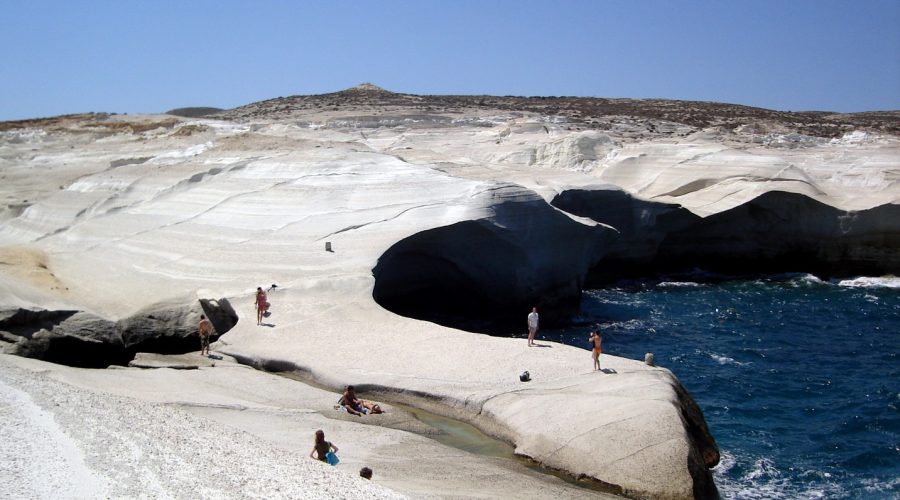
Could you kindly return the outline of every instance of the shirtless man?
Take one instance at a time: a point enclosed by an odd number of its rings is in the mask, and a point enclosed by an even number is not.
[[[528,314],[527,320],[528,330],[528,345],[529,347],[534,345],[534,338],[539,327],[539,316],[536,307],[533,307],[532,312]]]
[[[592,356],[594,364],[594,370],[600,370],[599,356],[601,352],[602,336],[598,330],[594,330],[588,340],[592,345]]]
[[[210,321],[202,314],[198,327],[201,349],[200,355],[203,356],[204,354],[209,355],[209,340],[213,330],[213,327]]]
[[[365,413],[361,400],[358,399],[356,395],[354,386],[348,384],[341,398],[341,403],[349,414],[359,416]]]

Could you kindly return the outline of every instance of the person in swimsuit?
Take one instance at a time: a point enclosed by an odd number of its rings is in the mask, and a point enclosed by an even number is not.
[[[200,356],[209,355],[209,342],[213,329],[211,322],[202,314],[198,325],[198,329],[200,340],[201,349]]]
[[[528,334],[528,345],[529,347],[534,345],[534,338],[539,327],[539,316],[536,307],[533,307],[532,312],[528,314],[527,318]]]
[[[263,317],[268,308],[267,293],[260,287],[258,286],[256,294],[257,323],[260,326]]]
[[[383,411],[379,404],[371,401],[365,400],[360,400],[361,406],[365,409],[367,414],[379,414],[383,413]]]
[[[594,330],[588,340],[592,345],[592,356],[594,364],[594,370],[600,370],[599,356],[601,353],[602,336],[598,330]]]
[[[315,444],[310,454],[310,458],[315,458],[323,462],[327,462],[327,454],[330,450],[336,453],[339,451],[337,447],[330,442],[325,440],[324,432],[321,430],[317,430],[315,434]]]

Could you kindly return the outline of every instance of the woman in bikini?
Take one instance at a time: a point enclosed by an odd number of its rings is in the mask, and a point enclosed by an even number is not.
[[[257,323],[259,326],[262,322],[262,319],[268,307],[267,296],[266,292],[262,290],[262,288],[258,286],[256,294]]]
[[[334,445],[330,442],[325,440],[324,432],[321,430],[317,430],[315,434],[315,441],[314,446],[309,456],[323,462],[327,462],[327,455],[329,451],[338,452],[338,447]]]
[[[592,345],[592,356],[594,364],[594,370],[600,370],[599,356],[601,352],[602,336],[598,330],[594,330],[588,340]]]

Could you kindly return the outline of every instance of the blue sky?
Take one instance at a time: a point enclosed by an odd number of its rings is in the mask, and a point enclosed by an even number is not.
[[[900,109],[900,0],[732,0],[710,1],[499,0],[321,1],[92,1],[0,0],[0,121],[98,110],[122,113],[159,112],[182,106],[232,107],[280,96],[333,92],[368,81],[392,91],[422,94],[560,95],[682,99],[726,102],[783,110],[858,111]]]

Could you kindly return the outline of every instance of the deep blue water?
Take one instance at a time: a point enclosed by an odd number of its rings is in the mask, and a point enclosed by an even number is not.
[[[698,402],[723,457],[713,476],[723,498],[900,498],[900,326],[900,278],[849,283],[825,283],[809,276],[783,276],[751,281],[731,281],[714,284],[667,281],[630,283],[616,287],[586,292],[577,326],[542,332],[544,337],[587,349],[588,331],[595,325],[602,328],[604,353],[642,360],[645,352],[654,352],[656,363],[673,371]]]

